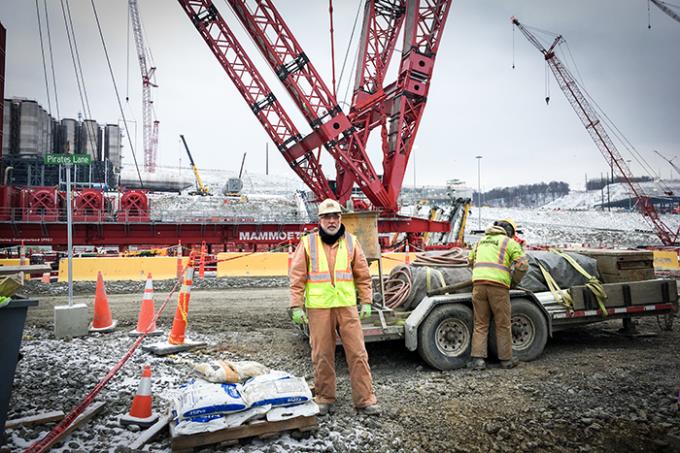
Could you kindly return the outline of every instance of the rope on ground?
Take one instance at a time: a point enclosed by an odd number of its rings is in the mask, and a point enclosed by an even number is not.
[[[463,250],[459,248],[455,248],[442,252],[435,251],[431,252],[416,253],[416,258],[413,263],[414,266],[425,266],[448,267],[459,267],[468,265],[467,253]]]
[[[69,414],[45,436],[35,442],[26,449],[23,453],[41,453],[47,451],[56,437],[68,428],[79,415],[83,413],[88,406],[92,403],[95,398],[106,386],[132,355],[146,337],[147,333],[142,333],[122,357],[111,369],[83,399],[77,406],[73,408]],[[150,324],[153,325],[164,310],[170,299],[177,289],[179,282],[178,280],[161,306],[155,314]],[[188,266],[183,270],[185,271]]]

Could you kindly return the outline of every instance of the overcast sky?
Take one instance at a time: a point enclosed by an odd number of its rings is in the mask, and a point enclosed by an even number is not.
[[[608,170],[607,164],[550,75],[551,104],[545,104],[545,64],[541,55],[517,30],[514,34],[514,71],[511,15],[528,25],[564,35],[588,92],[644,157],[667,179],[672,168],[653,153],[655,149],[670,157],[680,154],[680,52],[680,25],[652,6],[652,30],[647,29],[647,0],[454,0],[437,58],[426,111],[414,146],[416,184],[442,184],[448,179],[458,178],[477,188],[477,155],[481,155],[482,189],[560,179],[582,189],[586,173],[590,178]],[[160,126],[159,165],[171,166],[187,162],[178,135],[185,134],[199,168],[239,169],[241,153],[247,152],[246,169],[252,173],[264,173],[266,134],[177,2],[168,0],[139,0],[146,41],[153,54],[159,88],[152,91]],[[0,19],[7,29],[6,97],[27,97],[48,108],[34,0],[1,0]],[[69,0],[92,114],[99,123],[117,123],[121,118],[89,0]],[[127,72],[127,0],[95,1],[128,119],[141,120],[141,80],[132,38]],[[328,84],[332,83],[327,0],[306,1],[278,0],[276,4],[305,51]],[[47,0],[61,117],[75,117],[82,111],[59,0]],[[310,130],[223,0],[216,3],[301,131]],[[364,0],[335,0],[336,62],[338,77],[357,8]],[[295,175],[270,143],[270,173]],[[382,172],[377,141],[370,142],[375,169]],[[143,161],[141,123],[135,145],[139,162]],[[415,182],[412,157],[404,183],[407,187]],[[338,92],[342,101],[349,78],[347,68]],[[634,160],[630,165],[635,174],[642,174],[642,169]],[[128,145],[124,149],[125,162],[133,163]],[[43,0],[39,1],[45,34]],[[625,149],[619,148],[625,158],[632,159]],[[334,175],[329,159],[324,166]],[[55,102],[52,98],[52,115],[56,116]],[[576,72],[569,58],[564,61]]]

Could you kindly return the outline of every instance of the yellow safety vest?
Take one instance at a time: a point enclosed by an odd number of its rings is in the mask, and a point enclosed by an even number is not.
[[[356,239],[352,234],[346,232],[344,236],[339,239],[334,271],[334,280],[331,277],[327,259],[319,233],[314,233],[303,237],[302,241],[308,258],[308,276],[305,288],[305,305],[309,308],[330,308],[352,306],[357,304],[356,292],[351,265]]]
[[[497,283],[509,288],[511,285],[511,267],[513,263],[520,264],[520,260],[523,263],[526,259],[520,245],[512,239],[502,234],[486,234],[476,245],[471,251],[468,259],[473,262],[473,269],[472,278],[473,282],[480,281],[489,281]]]

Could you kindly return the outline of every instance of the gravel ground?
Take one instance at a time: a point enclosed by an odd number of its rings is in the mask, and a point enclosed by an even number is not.
[[[338,349],[338,413],[320,420],[320,430],[309,438],[296,439],[286,435],[269,441],[251,440],[229,450],[241,453],[299,451],[356,452],[535,451],[580,452],[631,451],[680,451],[680,413],[677,406],[680,383],[680,356],[678,328],[670,332],[659,330],[653,317],[641,320],[640,329],[657,335],[632,339],[616,334],[620,323],[608,322],[558,333],[550,340],[542,358],[512,370],[501,370],[497,366],[481,372],[462,370],[443,372],[432,370],[399,342],[367,345],[377,393],[385,414],[377,419],[357,416],[352,407],[343,353]],[[75,431],[56,452],[122,451],[139,434],[117,426],[117,416],[127,411],[144,363],[152,364],[154,405],[161,409],[171,390],[191,375],[189,362],[216,358],[249,359],[311,379],[312,373],[307,342],[286,320],[287,292],[283,287],[192,291],[188,337],[209,342],[208,349],[160,359],[138,350],[97,399],[106,402],[106,410],[83,429]],[[65,303],[64,297],[40,297],[40,306],[30,310],[22,347],[23,357],[17,369],[8,419],[51,410],[69,411],[122,355],[132,342],[125,334],[135,323],[141,291],[134,295],[109,295],[113,315],[121,324],[114,334],[98,334],[70,341],[56,340],[52,333],[53,305]],[[19,451],[45,432],[47,427],[30,427],[9,431],[7,451]],[[165,436],[148,445],[149,451],[169,451],[169,439]],[[174,311],[175,296],[158,324],[167,329]],[[92,294],[75,297],[91,305]],[[155,296],[157,307],[167,294],[158,292]]]

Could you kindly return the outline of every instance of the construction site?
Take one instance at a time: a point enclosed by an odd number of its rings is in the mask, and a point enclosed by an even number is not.
[[[399,452],[680,452],[680,333],[677,325],[680,269],[679,79],[680,5],[658,0],[585,2],[529,1],[373,0],[300,2],[277,0],[7,1],[0,7],[0,329],[8,334],[0,354],[0,452]],[[479,295],[501,290],[503,303]]]

